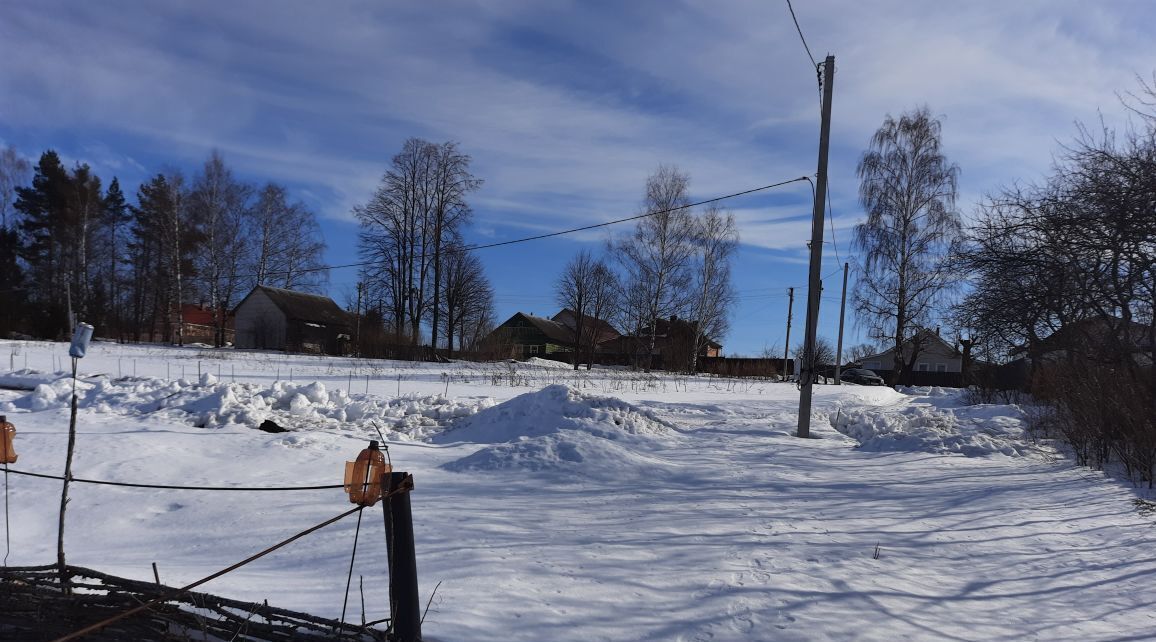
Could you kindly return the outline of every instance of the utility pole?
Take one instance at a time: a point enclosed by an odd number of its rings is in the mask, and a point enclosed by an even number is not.
[[[835,368],[835,385],[841,385],[842,348],[843,342],[844,322],[845,308],[849,267],[849,263],[845,262],[844,266],[843,283],[839,322],[839,332],[837,344],[837,354]]]
[[[362,355],[360,330],[361,324],[361,311],[362,297],[364,286],[364,282],[358,282],[357,287],[356,325],[355,330],[356,355],[359,359]]]
[[[789,301],[787,325],[785,346],[783,362],[783,377],[785,381],[788,375],[788,364],[790,340],[790,332],[792,323],[794,291],[794,287],[788,287]]]
[[[823,65],[823,96],[821,126],[812,233],[808,290],[808,299],[803,360],[802,368],[798,368],[801,387],[797,436],[801,438],[809,438],[810,417],[814,376],[814,358],[821,288],[820,279],[823,244],[823,234],[825,199],[827,188],[827,174],[834,67],[834,56],[828,54]]]

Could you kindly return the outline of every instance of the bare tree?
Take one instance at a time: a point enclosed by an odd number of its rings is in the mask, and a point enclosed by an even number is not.
[[[694,343],[690,358],[689,372],[696,373],[698,356],[711,338],[722,338],[729,327],[729,314],[735,302],[735,295],[730,276],[730,260],[738,245],[739,237],[732,214],[724,212],[716,206],[710,206],[695,223],[694,244],[694,300],[692,308],[692,323],[694,331]]]
[[[561,307],[573,314],[573,330],[572,360],[573,368],[577,370],[582,359],[581,354],[591,310],[592,289],[594,285],[595,269],[597,262],[588,250],[583,249],[567,264],[555,284],[555,300]]]
[[[468,220],[471,210],[466,200],[467,195],[481,186],[482,180],[475,177],[469,172],[470,156],[459,152],[456,143],[448,142],[436,146],[434,157],[435,168],[432,176],[431,187],[433,194],[432,204],[433,266],[433,302],[431,329],[431,346],[436,351],[438,341],[439,313],[443,303],[441,291],[443,247],[447,240],[453,239]],[[452,351],[452,336],[447,336],[447,348]]]
[[[164,213],[165,217],[163,235],[165,242],[166,261],[170,270],[170,289],[165,298],[169,305],[165,311],[166,319],[171,329],[165,334],[168,341],[183,345],[184,340],[184,328],[182,306],[185,293],[185,280],[194,270],[192,261],[186,261],[186,254],[191,258],[196,256],[192,248],[200,245],[200,241],[194,226],[190,220],[190,209],[185,194],[183,174],[174,170],[164,177],[164,185],[168,192]]]
[[[603,329],[602,324],[610,318],[614,309],[618,306],[618,298],[620,287],[616,275],[604,261],[598,260],[595,264],[591,275],[589,303],[590,316],[594,319],[595,324],[589,333],[586,342],[587,365],[589,369],[593,366],[598,343],[606,339],[602,334]]]
[[[13,208],[16,201],[16,188],[27,185],[31,181],[32,173],[32,165],[28,160],[22,157],[11,144],[0,150],[0,230],[6,230],[9,226],[9,214],[16,212]]]
[[[473,346],[477,340],[472,332],[478,324],[483,324],[492,317],[493,293],[479,257],[465,250],[461,239],[452,239],[443,249],[441,299],[440,317],[444,325],[447,352],[452,356],[455,336],[459,339],[459,349],[464,351],[467,341]]]
[[[100,179],[92,172],[87,164],[82,164],[73,169],[72,182],[67,198],[73,225],[68,233],[73,263],[70,276],[66,284],[69,327],[74,327],[78,320],[89,318],[91,299],[91,265],[93,233],[102,211],[103,199],[101,195]]]
[[[816,337],[814,351],[814,361],[810,364],[795,368],[797,372],[810,372],[818,379],[818,367],[834,365],[835,360],[835,349],[831,342],[825,338],[821,337]],[[794,349],[795,358],[797,363],[801,363],[806,359],[805,344],[800,342]]]
[[[613,252],[626,274],[626,287],[632,295],[623,299],[641,306],[636,315],[648,330],[645,370],[651,370],[655,350],[658,320],[683,312],[687,308],[691,277],[689,266],[694,250],[694,228],[687,192],[690,178],[673,166],[661,165],[647,180],[643,211],[647,216],[639,220],[632,234],[614,244]]]
[[[949,260],[950,246],[962,228],[955,208],[958,167],[948,162],[940,149],[940,123],[925,106],[895,120],[889,115],[874,135],[856,170],[861,181],[859,197],[868,218],[855,229],[854,246],[861,254],[860,277],[854,300],[858,319],[868,327],[871,338],[889,343],[895,350],[891,384],[896,384],[913,366],[922,346],[914,345],[905,364],[903,345],[918,336],[918,328],[929,324],[953,283]]]
[[[247,225],[247,236],[251,246],[248,252],[253,264],[247,269],[253,274],[254,284],[308,291],[320,291],[327,280],[328,271],[322,269],[322,255],[326,247],[315,215],[301,202],[288,202],[287,190],[281,185],[268,183],[260,191],[254,206],[250,209]]]
[[[851,347],[848,351],[848,363],[860,362],[864,358],[881,352],[875,345],[868,343],[861,343]]]
[[[244,230],[251,199],[252,189],[236,180],[218,152],[214,150],[196,178],[188,196],[190,210],[198,230],[204,241],[202,249],[197,258],[201,289],[212,310],[215,332],[215,345],[224,346],[226,315],[238,298],[243,274],[242,266],[250,263]]]
[[[1156,484],[1156,378],[1151,365],[1156,361],[1156,118],[1131,127],[1120,136],[1105,127],[1095,133],[1081,127],[1076,140],[1066,145],[1050,176],[1042,184],[1011,188],[987,202],[960,255],[962,266],[972,275],[970,292],[957,308],[962,324],[977,331],[986,346],[1009,348],[1026,357],[1030,375],[1025,383],[1036,399],[1051,406],[1046,429],[1057,429],[1070,443],[1080,464],[1102,466],[1114,457],[1123,464],[1128,475]]]
[[[570,317],[565,323],[574,333],[572,363],[576,370],[584,360],[591,368],[598,343],[606,339],[606,320],[612,313],[617,303],[618,287],[617,278],[603,260],[594,258],[588,250],[582,250],[568,263],[555,285],[555,301],[569,313]]]
[[[408,337],[414,346],[419,342],[421,326],[430,312],[436,317],[441,309],[441,260],[443,243],[455,237],[468,219],[470,210],[465,200],[466,194],[480,186],[481,181],[468,173],[470,157],[460,153],[454,143],[436,145],[414,137],[406,141],[384,176],[378,189],[366,204],[355,209],[361,228],[359,239],[361,256],[371,264],[362,270],[362,279],[367,285],[370,298],[381,302],[387,312],[387,320],[395,332],[395,341],[400,342],[408,327]],[[434,329],[431,334],[436,341],[438,329]],[[440,327],[440,318],[432,321]]]

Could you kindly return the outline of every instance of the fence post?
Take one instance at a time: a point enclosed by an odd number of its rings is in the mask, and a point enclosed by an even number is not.
[[[393,637],[398,642],[421,642],[421,613],[418,591],[418,581],[410,499],[410,495],[407,491],[399,493],[383,501],[385,517],[387,552],[389,563],[389,588]],[[413,485],[412,476],[405,472],[392,472],[389,476],[389,483],[387,491]]]

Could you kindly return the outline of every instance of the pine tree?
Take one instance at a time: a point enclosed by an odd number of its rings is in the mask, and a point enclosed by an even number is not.
[[[100,220],[102,252],[105,264],[101,269],[97,283],[102,285],[108,301],[106,316],[107,333],[120,335],[123,331],[124,321],[122,288],[124,279],[123,271],[125,248],[124,238],[126,229],[132,218],[124,195],[120,187],[118,179],[114,176],[104,196]]]
[[[26,281],[30,318],[29,330],[39,336],[55,337],[64,335],[68,329],[68,321],[62,295],[67,287],[68,268],[64,240],[68,234],[66,222],[67,202],[70,179],[57,154],[49,149],[41,155],[30,187],[18,187],[15,208],[22,216],[19,228],[22,239],[21,256],[27,267]]]

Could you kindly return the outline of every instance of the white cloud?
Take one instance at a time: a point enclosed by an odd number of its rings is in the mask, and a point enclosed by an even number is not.
[[[0,136],[77,140],[69,154],[117,171],[147,168],[158,159],[193,168],[215,147],[245,175],[289,183],[330,218],[348,222],[351,206],[365,201],[406,136],[459,141],[486,184],[474,197],[478,235],[496,240],[606,221],[637,213],[645,178],[660,163],[675,164],[692,175],[692,198],[711,197],[814,172],[818,129],[817,82],[783,2],[686,0],[604,4],[456,0],[446,3],[308,2],[152,3],[147,6],[114,0],[97,4],[18,0],[5,3],[0,42]],[[825,266],[846,258],[852,227],[859,218],[855,162],[882,118],[924,104],[943,117],[944,151],[962,168],[960,210],[967,215],[979,197],[1015,180],[1033,180],[1047,171],[1057,142],[1070,138],[1075,120],[1094,121],[1101,108],[1112,123],[1119,123],[1115,92],[1134,88],[1134,73],[1149,74],[1156,58],[1156,8],[1144,2],[1098,3],[1040,0],[939,3],[910,0],[814,1],[795,5],[814,55],[837,55],[831,162],[831,193],[840,257],[825,245]],[[798,282],[811,226],[803,195],[786,190],[727,203],[739,219],[746,261],[772,260]],[[574,240],[600,244],[605,232],[591,230]]]

